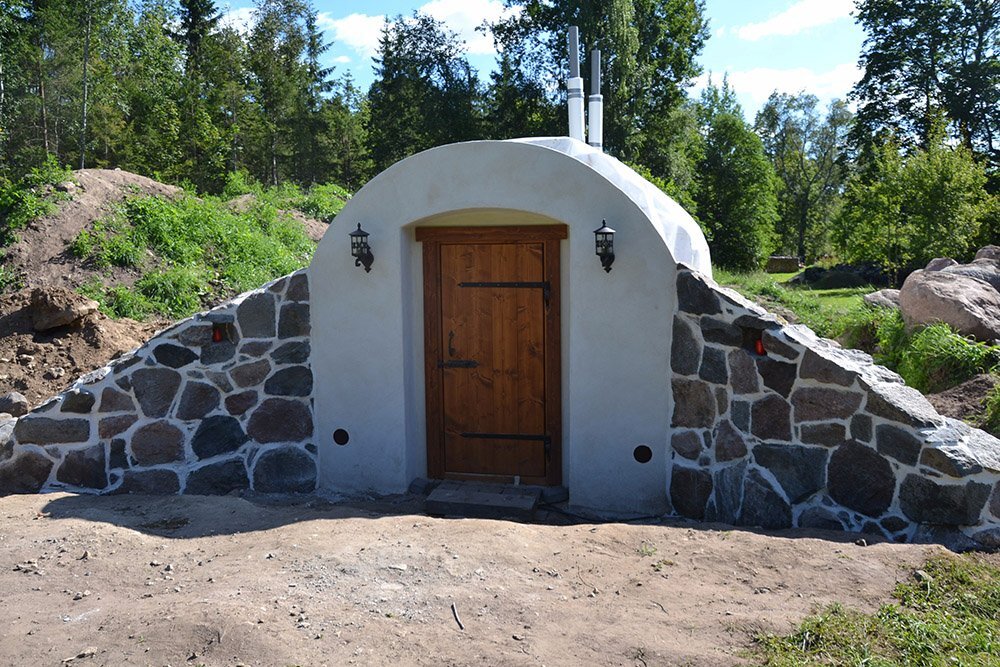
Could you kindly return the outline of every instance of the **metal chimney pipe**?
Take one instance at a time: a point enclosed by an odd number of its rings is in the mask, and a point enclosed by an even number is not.
[[[567,82],[568,104],[569,137],[585,142],[584,131],[584,103],[583,80],[580,76],[579,49],[579,34],[577,26],[570,26],[569,31],[569,52],[570,76]]]
[[[601,150],[603,146],[603,97],[601,93],[601,74],[600,67],[601,53],[599,49],[595,49],[591,53],[591,94],[588,99],[588,115],[589,119],[588,136],[588,144]]]

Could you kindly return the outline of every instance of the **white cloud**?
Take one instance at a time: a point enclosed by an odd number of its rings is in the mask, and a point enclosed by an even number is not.
[[[385,15],[370,15],[355,13],[339,19],[332,18],[328,12],[322,12],[317,15],[317,24],[321,29],[333,31],[334,40],[348,46],[364,57],[370,57],[375,55],[385,20]]]
[[[504,9],[502,0],[430,0],[416,9],[421,13],[428,15],[444,23],[447,28],[457,33],[465,42],[470,55],[487,55],[495,53],[492,36],[475,31],[484,21],[493,22],[511,15],[519,10]],[[382,15],[371,15],[356,13],[340,18],[335,18],[328,12],[320,12],[316,21],[320,28],[332,32],[334,40],[349,47],[364,57],[370,57],[375,55],[386,16]]]
[[[501,0],[431,0],[417,10],[445,23],[449,29],[455,31],[466,44],[468,51],[471,55],[487,55],[495,53],[492,34],[475,31],[484,21],[492,23],[512,15],[514,10],[505,9]]]
[[[818,73],[805,67],[785,69],[767,68],[755,68],[747,70],[734,70],[728,72],[728,83],[744,103],[744,111],[751,119],[773,91],[777,90],[782,93],[795,94],[802,91],[815,95],[823,102],[838,98],[843,99],[863,74],[856,64],[846,63],[825,72]],[[698,91],[706,88],[710,75],[715,85],[722,85],[722,76],[717,73],[712,74],[704,73],[695,83],[694,89]]]
[[[243,34],[247,34],[252,26],[254,15],[256,10],[252,7],[244,7],[234,9],[227,5],[222,10],[219,25],[220,28],[231,27]]]
[[[345,55],[341,55],[333,58],[333,62],[340,64],[346,64],[351,62],[351,58]]]
[[[762,22],[746,24],[732,30],[741,40],[756,41],[769,36],[785,36],[794,35],[811,28],[827,24],[843,18],[849,18],[854,7],[854,0],[800,0],[786,10],[777,14]]]

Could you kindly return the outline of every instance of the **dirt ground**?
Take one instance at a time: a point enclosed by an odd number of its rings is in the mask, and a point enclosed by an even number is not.
[[[170,325],[167,320],[153,320],[141,323],[126,319],[114,320],[97,313],[87,316],[78,326],[61,328],[42,333],[34,332],[29,308],[31,290],[26,289],[0,296],[0,396],[12,391],[22,393],[34,407],[70,386],[80,375],[103,366],[116,357],[139,346],[157,331]]]
[[[1000,381],[1000,376],[989,374],[980,374],[967,381],[952,388],[935,394],[931,394],[927,397],[937,411],[944,415],[954,418],[964,420],[975,427],[984,428],[984,400]],[[999,438],[1000,433],[992,433]]]
[[[0,664],[19,665],[583,665],[742,665],[755,632],[788,632],[807,614],[835,601],[868,611],[889,600],[892,588],[941,547],[882,543],[859,546],[849,534],[791,531],[769,535],[712,525],[600,523],[569,523],[564,519],[532,524],[487,520],[432,518],[422,514],[420,496],[334,503],[315,498],[271,499],[228,497],[96,497],[57,494],[0,498],[0,579],[5,621],[0,627]]]

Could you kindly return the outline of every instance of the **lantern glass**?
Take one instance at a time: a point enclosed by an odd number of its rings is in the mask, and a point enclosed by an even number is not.
[[[595,254],[600,257],[602,266],[606,272],[610,272],[611,266],[615,259],[614,250],[614,238],[615,230],[607,226],[606,220],[602,220],[602,226],[594,231],[595,237]]]

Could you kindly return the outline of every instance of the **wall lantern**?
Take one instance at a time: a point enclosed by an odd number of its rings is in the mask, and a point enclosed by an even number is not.
[[[370,272],[374,257],[367,240],[369,234],[362,229],[360,223],[358,223],[357,229],[349,234],[351,242],[351,254],[355,259],[355,266],[364,266],[365,272]]]
[[[596,254],[600,259],[602,266],[606,272],[610,272],[615,259],[614,248],[614,238],[615,230],[607,226],[606,220],[602,220],[602,227],[594,231],[595,236]]]

